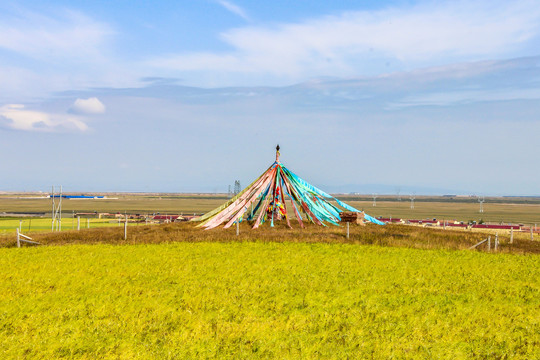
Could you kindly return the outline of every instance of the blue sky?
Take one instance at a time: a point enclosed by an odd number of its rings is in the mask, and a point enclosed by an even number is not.
[[[238,178],[245,186],[272,162],[276,142],[282,146],[282,161],[297,174],[328,191],[373,193],[455,193],[489,195],[540,195],[539,137],[540,129],[540,2],[536,1],[252,1],[196,0],[188,1],[15,1],[0,3],[0,190],[47,190],[53,183],[71,191],[107,191],[222,192]]]

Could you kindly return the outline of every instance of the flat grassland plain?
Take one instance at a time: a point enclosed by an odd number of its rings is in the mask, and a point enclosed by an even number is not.
[[[410,201],[407,197],[403,196],[401,201],[397,201],[395,196],[378,196],[374,207],[373,201],[369,196],[355,195],[335,195],[340,199],[359,209],[363,209],[372,216],[378,216],[411,219],[433,218],[450,220],[454,219],[462,221],[483,219],[484,221],[499,222],[505,222],[540,223],[540,197],[486,197],[483,205],[484,213],[479,213],[479,204],[476,197],[452,197],[416,196],[414,203],[414,209],[410,209]],[[63,210],[69,216],[73,212],[110,212],[151,214],[159,212],[163,214],[184,214],[203,213],[213,209],[225,202],[229,197],[223,194],[140,194],[109,194],[110,197],[117,197],[118,199],[63,200]],[[25,194],[0,194],[0,212],[14,212],[18,213],[31,212],[51,213],[51,200],[46,198],[39,199]]]
[[[475,197],[439,197],[417,196],[414,205],[414,209],[410,209],[410,201],[405,197],[399,202],[394,196],[379,196],[374,207],[373,200],[366,196],[338,195],[340,199],[359,209],[364,209],[369,215],[376,216],[409,219],[417,219],[436,218],[440,220],[475,221],[533,224],[540,224],[540,198],[530,197],[500,197],[486,198],[483,213],[479,213],[479,203]],[[71,215],[78,212],[90,213],[95,212],[142,214],[182,214],[187,215],[200,214],[216,208],[229,198],[223,194],[108,194],[117,199],[83,200],[63,200],[63,230],[76,229],[76,221]],[[39,199],[26,194],[1,194],[0,199],[0,234],[14,232],[19,225],[19,218],[1,218],[2,213],[39,213],[46,214],[44,219],[21,218],[23,232],[47,231],[51,224],[46,222],[51,212],[51,200],[44,198]],[[115,221],[103,219],[90,219],[90,227],[115,226]],[[84,215],[80,227],[86,227]]]
[[[0,238],[0,358],[116,358],[165,359],[188,358],[282,358],[467,359],[540,359],[540,242],[516,238],[512,245],[501,235],[500,253],[489,253],[463,250],[485,238],[485,234],[404,226],[352,226],[350,239],[345,238],[343,227],[316,227],[285,229],[282,224],[252,231],[243,223],[238,237],[234,229],[203,231],[187,223],[153,226],[130,226],[128,240],[123,240],[123,228],[117,227],[34,234],[36,240],[49,246],[14,248],[13,235]],[[525,212],[533,220],[535,211]],[[367,213],[379,215],[366,206]]]

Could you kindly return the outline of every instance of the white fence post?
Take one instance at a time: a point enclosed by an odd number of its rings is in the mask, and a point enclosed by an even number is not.
[[[77,230],[80,231],[80,216],[77,216]]]
[[[346,226],[347,228],[346,238],[349,239],[350,235],[349,226],[350,228],[349,222],[345,223],[348,225]]]
[[[40,245],[40,243],[33,241],[34,240],[30,237],[21,233],[18,228],[16,228],[17,242],[17,247],[20,248],[21,246],[21,242],[25,242],[30,244],[39,245]]]
[[[124,240],[127,240],[127,216],[124,224]]]
[[[510,236],[510,244],[513,244],[513,227],[511,227]]]

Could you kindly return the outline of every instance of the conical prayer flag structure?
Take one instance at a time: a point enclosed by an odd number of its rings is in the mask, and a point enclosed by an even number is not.
[[[269,221],[272,227],[275,221],[284,219],[290,228],[290,220],[286,205],[287,199],[301,228],[305,219],[319,225],[333,224],[338,225],[340,218],[341,208],[354,212],[360,211],[328,194],[303,180],[284,166],[279,160],[279,144],[276,148],[276,160],[262,175],[242,191],[221,206],[194,220],[203,221],[199,226],[209,229],[215,228],[224,223],[226,229],[235,223],[245,220],[254,222],[253,229],[257,228],[263,223]],[[384,223],[364,213],[364,219],[383,226]],[[333,205],[331,201],[335,202],[339,206]]]

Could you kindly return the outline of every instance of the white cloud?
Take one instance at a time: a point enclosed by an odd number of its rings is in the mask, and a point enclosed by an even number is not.
[[[76,99],[74,103],[70,109],[70,112],[78,114],[101,114],[105,112],[105,106],[97,97],[92,97],[87,99],[79,99],[81,98]]]
[[[219,4],[227,10],[236,15],[244,19],[245,20],[250,21],[250,19],[244,9],[233,3],[229,1],[223,0],[217,0],[218,5]]]
[[[221,34],[222,40],[231,46],[231,51],[223,53],[196,53],[178,54],[155,59],[150,63],[155,66],[183,71],[197,70],[214,72],[261,73],[290,76],[371,74],[374,67],[379,74],[388,60],[401,64],[430,65],[452,61],[467,61],[498,56],[512,55],[523,46],[540,34],[540,9],[535,1],[526,1],[502,2],[482,1],[478,2],[454,1],[443,3],[429,3],[406,8],[390,8],[371,12],[365,11],[347,12],[337,16],[329,16],[292,24],[282,24],[272,27],[252,26],[234,29]]]
[[[28,11],[20,10],[18,16],[0,16],[0,48],[28,56],[41,59],[75,58],[84,59],[90,56],[93,60],[100,57],[107,40],[114,32],[108,25],[97,22],[81,13],[70,11],[58,11],[53,17]]]
[[[61,131],[84,131],[88,130],[87,124],[83,122],[82,118],[77,116],[66,114],[51,114],[44,112],[33,110],[27,110],[23,104],[10,104],[0,107],[0,126],[6,127],[14,130],[52,132]]]

